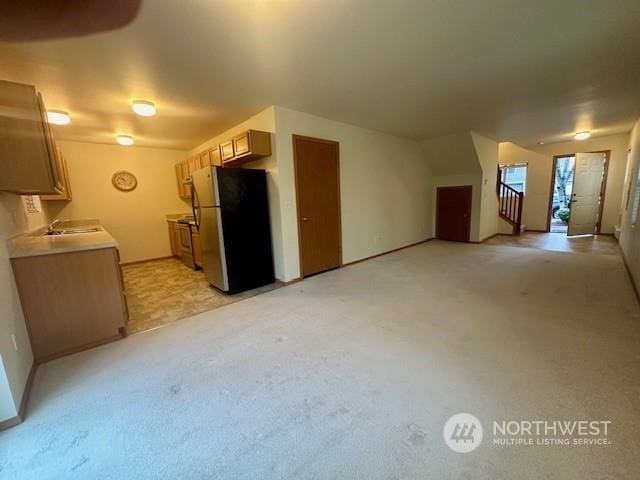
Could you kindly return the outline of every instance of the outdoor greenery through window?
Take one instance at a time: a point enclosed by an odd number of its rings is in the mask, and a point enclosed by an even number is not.
[[[511,165],[505,166],[501,169],[502,175],[502,182],[513,188],[519,192],[525,193],[526,182],[527,164],[517,164],[515,165]]]

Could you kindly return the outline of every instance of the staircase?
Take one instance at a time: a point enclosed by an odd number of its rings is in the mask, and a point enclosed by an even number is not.
[[[503,182],[500,168],[498,168],[498,173],[496,187],[496,192],[499,204],[499,216],[513,226],[513,235],[520,235],[522,228],[522,218],[523,200],[524,194],[516,190]]]

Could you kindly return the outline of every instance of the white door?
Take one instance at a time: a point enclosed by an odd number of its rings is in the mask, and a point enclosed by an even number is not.
[[[600,197],[605,165],[605,153],[576,153],[575,158],[574,177],[568,231],[567,235],[595,234],[600,202]]]

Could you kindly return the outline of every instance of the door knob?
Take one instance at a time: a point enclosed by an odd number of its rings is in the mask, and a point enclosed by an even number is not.
[[[308,218],[306,217],[302,217],[302,221],[305,222],[309,221],[308,220]]]

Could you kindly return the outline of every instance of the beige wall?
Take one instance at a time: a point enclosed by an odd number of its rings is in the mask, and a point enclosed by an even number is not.
[[[470,132],[475,148],[477,157],[482,171],[481,188],[481,201],[480,206],[481,212],[479,222],[479,241],[482,241],[498,233],[498,212],[499,210],[496,189],[498,158],[498,142],[482,136],[474,132]]]
[[[427,239],[432,237],[431,218],[432,213],[431,202],[430,171],[418,142],[275,106],[276,110],[276,139],[278,158],[283,240],[285,255],[285,270],[288,280],[300,276],[297,219],[293,165],[293,153],[292,134],[321,138],[340,142],[340,177],[343,263],[351,262]]]
[[[169,256],[171,252],[165,217],[166,214],[191,212],[190,204],[178,198],[174,164],[186,158],[186,152],[173,150],[61,141],[59,144],[67,160],[73,196],[72,202],[48,202],[52,217],[64,219],[89,219],[97,218],[119,243],[122,263]],[[133,192],[122,192],[114,188],[111,182],[112,174],[120,169],[130,171],[137,177],[138,185]]]
[[[527,163],[527,174],[523,210],[523,222],[527,230],[546,231],[547,227],[552,164],[550,156],[537,153],[509,142],[500,142],[499,147],[499,165],[506,165]]]
[[[0,422],[16,416],[23,394],[27,378],[33,362],[33,357],[21,307],[16,288],[6,245],[6,240],[16,235],[41,227],[47,223],[47,209],[45,204],[41,213],[30,214],[26,212],[22,197],[12,194],[0,193],[0,354]],[[18,351],[14,346],[11,335],[15,335]]]
[[[637,121],[630,135],[630,151],[628,157],[628,172],[626,183],[629,190],[627,204],[627,195],[624,196],[621,203],[622,207],[622,217],[620,237],[619,242],[632,277],[633,277],[636,286],[640,286],[640,120]],[[636,212],[634,212],[634,206],[636,206]]]
[[[531,150],[546,156],[550,163],[554,155],[605,150],[611,150],[611,154],[606,185],[601,233],[614,233],[614,226],[620,225],[620,204],[624,182],[624,178],[629,144],[629,133],[592,138],[586,140],[557,143],[535,147]],[[548,186],[551,181],[549,176]]]

